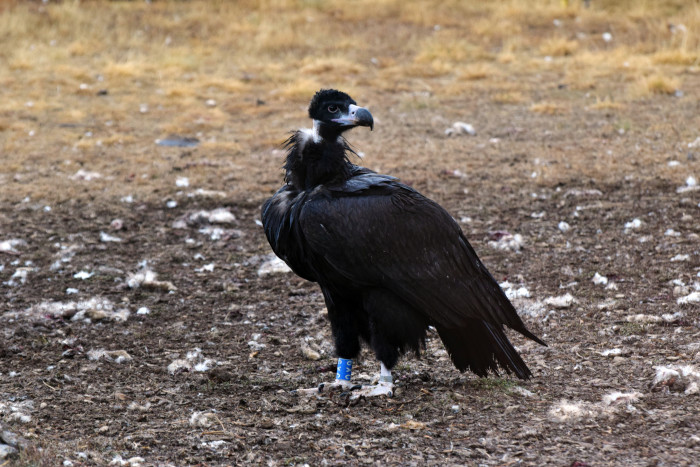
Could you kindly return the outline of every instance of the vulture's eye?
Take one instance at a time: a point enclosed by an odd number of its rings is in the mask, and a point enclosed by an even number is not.
[[[337,113],[339,109],[337,105],[332,104],[328,106],[328,111],[331,113]]]

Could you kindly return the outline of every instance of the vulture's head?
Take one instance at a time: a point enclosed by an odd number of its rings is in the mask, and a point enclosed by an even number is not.
[[[324,137],[333,136],[338,136],[343,132],[357,126],[367,126],[373,129],[373,118],[370,112],[365,108],[357,106],[355,101],[347,94],[333,89],[322,89],[315,94],[310,103],[308,111],[310,116],[314,121],[314,127],[318,133]]]

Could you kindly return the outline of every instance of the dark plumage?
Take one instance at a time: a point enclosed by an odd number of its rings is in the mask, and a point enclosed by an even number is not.
[[[296,131],[287,142],[285,185],[263,205],[262,216],[265,233],[275,253],[301,277],[319,284],[324,296],[338,356],[350,360],[359,354],[361,341],[366,341],[387,369],[392,369],[402,352],[411,351],[418,353],[423,344],[428,326],[435,327],[456,367],[461,371],[470,370],[480,376],[502,369],[524,379],[532,374],[502,331],[504,324],[542,345],[542,340],[528,331],[505,294],[480,260],[455,221],[441,206],[390,176],[378,174],[350,162],[347,155],[353,152],[341,134],[354,126],[373,126],[372,116],[346,94],[335,90],[321,90],[312,98],[308,114],[314,121],[314,129]]]

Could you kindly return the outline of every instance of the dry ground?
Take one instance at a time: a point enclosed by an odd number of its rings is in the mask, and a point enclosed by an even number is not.
[[[691,1],[569,2],[402,2],[387,0],[350,2],[19,2],[0,5],[0,148],[0,438],[0,465],[493,465],[698,465],[700,454],[700,260],[700,192],[695,178],[700,172],[700,5]],[[350,404],[340,395],[303,400],[289,391],[333,378],[334,361],[322,300],[315,286],[288,273],[258,274],[271,252],[257,223],[261,203],[281,184],[282,143],[288,131],[307,124],[304,105],[320,86],[341,87],[374,112],[375,132],[355,130],[348,136],[370,168],[395,175],[443,204],[454,215],[493,274],[521,292],[515,301],[529,327],[549,343],[546,349],[511,335],[536,377],[529,381],[462,375],[452,368],[436,336],[431,335],[423,358],[402,360],[396,372],[399,390],[395,397]],[[496,239],[505,231],[522,236],[521,249],[500,249]],[[193,147],[166,147],[155,143],[168,137],[197,138]],[[476,136],[444,134],[458,120],[474,125]],[[369,379],[378,369],[366,352],[355,373]],[[219,209],[219,222],[196,213]],[[144,282],[146,269],[159,275]]]

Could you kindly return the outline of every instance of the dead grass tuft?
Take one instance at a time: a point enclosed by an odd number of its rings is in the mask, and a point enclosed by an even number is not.
[[[605,98],[601,99],[598,97],[596,97],[596,102],[588,107],[591,109],[596,110],[615,110],[620,109],[624,106],[619,102],[614,101],[610,96],[606,96]]]
[[[480,62],[478,63],[470,64],[462,68],[457,72],[457,76],[459,79],[469,81],[490,79],[498,77],[501,75],[500,71],[493,65],[489,63]]]
[[[570,40],[563,38],[552,38],[541,44],[539,48],[541,54],[547,56],[560,57],[574,55],[579,47],[579,43],[574,40]]]
[[[657,52],[651,57],[655,64],[666,65],[681,65],[685,66],[696,65],[700,64],[700,54],[696,53],[690,53],[684,50],[680,50],[666,50]]]
[[[566,108],[560,104],[551,102],[540,102],[531,105],[529,109],[532,112],[548,115],[557,115],[562,114],[566,112]]]
[[[495,94],[492,99],[493,103],[504,104],[521,104],[527,101],[528,97],[520,91],[509,91]]]
[[[631,88],[632,95],[636,97],[646,97],[650,95],[673,95],[680,86],[680,78],[676,77],[671,77],[667,75],[657,73],[650,76],[641,78],[634,83]]]

